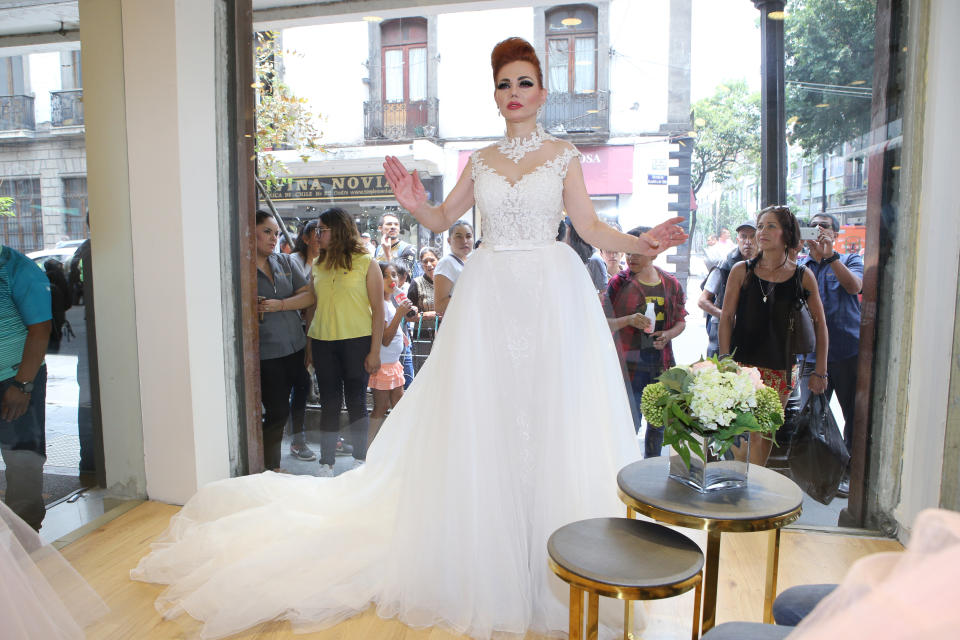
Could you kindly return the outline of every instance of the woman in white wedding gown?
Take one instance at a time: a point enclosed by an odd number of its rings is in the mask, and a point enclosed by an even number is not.
[[[527,633],[566,633],[568,587],[553,576],[547,565],[546,540],[555,529],[574,520],[623,513],[616,491],[616,472],[640,456],[619,364],[607,324],[584,266],[569,247],[554,241],[564,208],[584,240],[609,250],[652,255],[687,239],[674,218],[640,239],[620,233],[598,220],[587,195],[576,148],[546,134],[535,119],[546,98],[539,63],[529,43],[512,37],[493,49],[495,100],[506,121],[506,138],[473,154],[470,165],[442,206],[429,207],[421,182],[394,158],[387,158],[384,170],[399,203],[431,230],[443,231],[475,204],[482,218],[483,242],[465,266],[429,359],[404,397],[385,422],[363,467],[330,479],[268,473],[220,481],[202,488],[172,520],[170,528],[131,574],[135,579],[170,584],[157,604],[170,617],[184,611],[205,622],[204,638],[222,637],[272,618],[289,619],[299,630],[329,626],[375,605],[378,613],[417,627],[439,625],[476,638]],[[292,569],[289,549],[314,560],[308,570],[300,560]]]

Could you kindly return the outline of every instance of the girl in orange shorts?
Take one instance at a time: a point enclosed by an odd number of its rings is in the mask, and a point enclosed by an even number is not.
[[[404,336],[399,327],[408,313],[415,310],[411,302],[404,295],[394,308],[392,298],[398,291],[398,276],[393,265],[386,262],[378,262],[383,276],[383,299],[385,324],[380,355],[381,365],[379,370],[370,376],[368,384],[373,393],[374,407],[369,419],[368,446],[372,443],[385,418],[387,411],[395,406],[403,396],[404,386],[404,373],[400,358],[404,345]]]

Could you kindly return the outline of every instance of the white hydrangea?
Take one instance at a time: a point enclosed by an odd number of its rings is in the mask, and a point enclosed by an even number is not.
[[[742,373],[721,372],[715,368],[706,368],[695,373],[690,389],[692,396],[690,403],[691,414],[708,430],[716,430],[730,425],[738,413],[748,411],[756,406],[756,391],[750,376]]]

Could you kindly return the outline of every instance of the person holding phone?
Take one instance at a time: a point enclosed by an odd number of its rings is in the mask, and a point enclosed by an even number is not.
[[[859,295],[862,287],[863,259],[858,253],[839,253],[835,248],[836,238],[840,228],[839,221],[829,213],[819,213],[812,217],[806,229],[805,243],[809,254],[800,261],[815,277],[824,309],[829,343],[826,368],[829,372],[825,392],[828,402],[835,391],[840,405],[844,421],[843,434],[848,453],[851,449],[852,426],[854,421],[861,310]],[[816,370],[817,362],[816,352],[807,355],[801,371],[801,407],[811,395],[807,382]],[[846,476],[841,484],[841,494],[846,493],[850,480]]]

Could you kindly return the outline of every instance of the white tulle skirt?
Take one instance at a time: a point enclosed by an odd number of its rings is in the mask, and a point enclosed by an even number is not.
[[[554,577],[547,563],[546,542],[552,531],[574,520],[625,513],[615,491],[618,470],[640,457],[621,371],[607,324],[583,264],[567,245],[555,244],[531,250],[478,249],[467,261],[430,356],[407,393],[383,425],[362,467],[331,479],[266,473],[216,482],[201,489],[173,519],[167,532],[132,573],[134,579],[169,584],[157,605],[169,617],[184,611],[205,622],[204,638],[219,638],[271,619],[285,618],[301,629],[327,627],[375,605],[380,616],[395,617],[414,627],[441,626],[477,638],[533,632],[564,635],[568,626],[568,586]],[[622,617],[622,605],[612,608]]]
[[[0,501],[0,638],[7,640],[81,640],[87,636],[82,629],[107,613],[107,608],[97,595],[72,567],[52,546],[44,544],[36,532]]]

